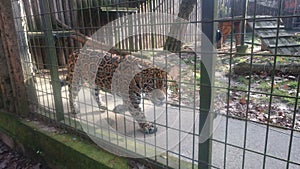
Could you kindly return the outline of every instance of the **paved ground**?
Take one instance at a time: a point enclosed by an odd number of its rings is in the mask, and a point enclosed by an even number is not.
[[[119,137],[118,142],[114,141],[115,144],[126,145],[125,142],[133,142],[137,140],[140,142],[155,145],[162,150],[168,150],[192,158],[192,153],[196,154],[193,158],[198,159],[197,137],[195,140],[192,134],[177,131],[177,129],[183,131],[193,133],[193,125],[195,125],[195,131],[198,131],[198,117],[195,116],[196,120],[194,120],[193,111],[186,108],[181,108],[170,106],[167,107],[167,114],[164,106],[161,108],[155,108],[156,115],[153,117],[153,105],[149,102],[145,101],[145,109],[150,111],[145,113],[149,119],[156,119],[156,122],[160,124],[157,134],[145,137],[141,132],[136,132],[138,126],[131,125],[132,123],[131,118],[126,118],[124,122],[124,115],[113,115],[113,118],[110,117],[111,126],[119,132],[124,134],[126,129],[125,137]],[[245,122],[240,120],[229,118],[228,120],[227,143],[242,148],[238,148],[231,146],[227,146],[226,155],[226,168],[233,169],[237,169],[242,168],[244,140],[246,139],[245,146],[246,149],[251,150],[245,152],[245,168],[262,168],[263,156],[258,153],[264,153],[266,134],[266,125],[259,124],[252,122],[247,122],[247,129],[245,132]],[[290,131],[272,127],[270,127],[267,138],[268,140],[266,154],[281,159],[287,159],[289,147],[290,138],[293,139],[290,157],[290,161],[300,164],[300,132],[294,132],[292,138]],[[223,143],[213,142],[213,152],[212,157],[213,161],[213,165],[220,168],[224,168],[224,145]],[[224,142],[225,138],[226,118],[223,116],[217,116],[221,118],[214,119],[215,129],[213,133],[213,139]],[[266,158],[266,168],[273,169],[279,169],[286,168],[286,163],[282,161],[271,158]],[[95,119],[100,118],[99,112],[95,111],[90,114],[81,114],[80,119],[87,118],[91,121],[95,122]],[[294,169],[299,169],[300,167],[295,165],[291,164],[289,168]],[[84,107],[84,112],[92,108],[85,105],[81,105]],[[88,92],[85,92],[85,98],[88,98]],[[148,152],[147,156],[150,156],[154,154]],[[117,119],[117,125],[113,121]],[[136,140],[132,139],[135,135]],[[144,153],[144,151],[139,151],[140,153]],[[109,105],[109,107],[113,107],[113,105]],[[193,141],[195,145],[193,148]],[[112,97],[107,98],[112,99]]]
[[[92,98],[87,91],[79,93],[80,98],[84,99],[81,107],[83,112],[77,116],[84,128],[93,135],[111,142],[114,147],[120,146],[127,149],[136,151],[147,156],[151,156],[161,150],[168,150],[175,153],[179,153],[187,157],[197,159],[198,157],[198,140],[190,133],[193,133],[193,125],[195,125],[195,131],[198,131],[198,117],[193,117],[193,111],[187,109],[169,106],[167,107],[168,113],[164,110],[156,109],[156,114],[154,118],[152,111],[147,114],[149,119],[155,119],[160,126],[157,135],[144,136],[141,132],[137,131],[138,126],[134,124],[129,116],[125,119],[123,115],[117,115],[109,113],[100,113],[95,106],[95,102],[88,100]],[[239,147],[244,147],[244,142],[246,149],[251,150],[245,152],[245,157],[244,166],[251,169],[262,168],[263,157],[260,153],[264,154],[264,148],[267,146],[266,154],[273,156],[279,159],[287,159],[288,156],[290,139],[293,139],[291,150],[290,161],[300,164],[300,133],[295,131],[292,138],[290,135],[290,131],[271,127],[268,133],[268,142],[265,146],[266,133],[266,126],[251,122],[247,122],[247,129],[245,132],[245,122],[239,120],[228,118],[227,143]],[[243,159],[243,149],[228,145],[226,148],[226,168],[231,169],[238,169],[242,167]],[[213,165],[219,168],[224,168],[224,143],[213,142],[212,161]],[[213,134],[213,138],[222,142],[225,141],[226,118],[224,116],[219,122]],[[265,163],[267,169],[279,169],[286,168],[286,162],[267,157]],[[46,103],[51,106],[51,96],[47,95],[41,95],[39,100],[48,100]],[[119,102],[114,102],[112,96],[108,96],[109,109]],[[67,103],[67,99],[63,99],[65,112],[68,110]],[[291,164],[289,169],[299,169],[300,166]],[[86,127],[85,123],[96,127],[93,128]],[[146,103],[153,111],[153,106],[146,101]],[[116,150],[115,153],[121,153],[120,150]],[[62,96],[68,96],[64,92]],[[117,127],[118,133],[114,132]],[[145,144],[146,142],[147,146],[139,146]],[[178,129],[185,132],[178,132]],[[137,140],[133,140],[134,136]],[[152,145],[156,145],[156,149]]]
[[[283,159],[287,159],[288,156],[289,144],[291,136],[290,137],[291,131],[271,127],[268,134],[268,138],[267,149],[266,153],[275,157]],[[261,153],[264,153],[266,134],[266,127],[267,126],[251,122],[248,122],[247,126],[246,145],[246,149],[247,149]],[[228,126],[227,143],[242,147],[244,146],[245,130],[245,122],[243,121],[232,119],[228,119]],[[231,146],[227,146],[226,163],[226,168],[232,169],[237,168],[237,169],[242,167],[243,153],[243,149],[239,149]],[[263,156],[253,152],[246,151],[245,158],[245,168],[262,168],[263,164]],[[216,141],[213,145],[213,164],[223,169],[224,157],[224,144],[216,143]],[[292,138],[293,140],[292,147],[291,149],[290,160],[299,164],[300,162],[300,133],[295,131]],[[272,158],[266,158],[266,168],[271,169],[279,169],[286,168],[286,163],[276,159]],[[218,128],[214,133],[214,138],[221,141],[225,141],[225,127],[226,121],[223,121]],[[300,167],[295,165],[290,165],[289,169],[299,169]]]

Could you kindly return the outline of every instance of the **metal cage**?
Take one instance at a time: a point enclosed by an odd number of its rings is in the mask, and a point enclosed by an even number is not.
[[[300,148],[298,144],[300,140],[299,88],[300,84],[300,48],[298,28],[299,12],[299,2],[287,0],[222,0],[216,1],[176,0],[43,0],[12,0],[14,16],[24,74],[30,99],[31,115],[87,135],[101,147],[118,155],[149,159],[160,165],[175,168],[300,168]],[[146,134],[141,131],[138,120],[126,105],[122,105],[120,95],[131,99],[130,105],[135,101],[140,103],[141,111],[159,128],[156,133]],[[152,103],[153,95],[152,90],[146,87],[162,81],[167,86],[164,95],[166,100],[161,107]],[[103,77],[98,77],[99,67],[106,56],[121,59],[117,69],[101,69]],[[108,78],[103,74],[112,74],[111,83],[95,94],[96,82]],[[151,67],[161,69],[169,75],[159,80],[153,72],[149,71],[146,63]],[[99,109],[96,102],[99,95],[104,103],[104,109]],[[139,91],[144,94],[131,93],[128,91],[141,84]],[[70,99],[75,101],[77,115],[71,110]],[[131,65],[131,73],[121,71],[125,64]],[[70,56],[79,51],[78,59],[74,62]],[[72,77],[70,73],[70,62],[74,64]],[[116,108],[124,109],[124,113],[117,113]],[[127,91],[127,96],[117,90]],[[70,93],[78,96],[71,99]],[[73,77],[72,83],[67,82]]]

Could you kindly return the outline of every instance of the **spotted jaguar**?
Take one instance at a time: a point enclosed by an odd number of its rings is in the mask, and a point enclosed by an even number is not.
[[[97,69],[94,74],[95,77],[90,79],[94,79],[94,83],[95,93],[93,94],[100,110],[105,108],[99,97],[99,90],[105,91],[116,94],[121,95],[123,101],[123,105],[117,105],[113,111],[118,113],[122,113],[125,111],[129,111],[132,116],[139,125],[142,131],[147,134],[152,134],[157,131],[157,127],[151,122],[147,120],[140,106],[142,95],[147,95],[154,105],[159,106],[166,102],[168,87],[172,87],[173,90],[178,90],[176,82],[166,71],[152,65],[153,64],[142,59],[130,55],[122,56],[114,54],[92,51],[87,54],[86,57],[91,58],[91,56],[98,56],[98,61],[94,61],[90,60],[88,64],[82,66],[84,70],[80,70],[80,77],[83,79],[89,76],[93,76],[89,71],[89,69]],[[80,57],[85,57],[80,52],[82,51],[76,51],[68,56],[68,74],[66,79],[67,81],[69,92],[69,99],[71,111],[75,113],[77,112],[76,107],[75,100],[79,92],[81,84],[73,84],[78,82],[79,80],[74,81],[74,71],[76,63]],[[79,82],[82,83],[81,80]]]

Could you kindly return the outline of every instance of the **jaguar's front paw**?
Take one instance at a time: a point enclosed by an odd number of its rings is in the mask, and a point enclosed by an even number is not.
[[[104,112],[108,109],[106,108],[108,107],[104,106],[106,104],[104,103],[103,102],[98,100],[97,102],[99,110],[102,114]],[[97,99],[96,98],[96,100],[97,100]]]
[[[143,132],[146,134],[152,134],[156,133],[158,129],[154,124],[150,122],[145,122],[147,123],[143,123],[141,129],[142,127]]]

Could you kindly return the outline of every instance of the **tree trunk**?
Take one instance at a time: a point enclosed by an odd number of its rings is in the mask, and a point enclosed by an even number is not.
[[[180,35],[177,37],[180,37],[186,33],[187,24],[173,24],[171,28],[165,44],[164,45],[164,50],[168,50],[175,53],[180,51],[182,43],[181,41],[171,36],[178,35]],[[190,20],[190,15],[192,12],[197,2],[197,0],[182,0],[182,1],[179,7],[179,12],[177,16],[180,18],[182,18],[188,21]]]
[[[4,106],[7,111],[14,112],[21,114],[28,113],[28,107],[25,87],[23,73],[20,59],[19,54],[15,24],[14,24],[12,8],[11,0],[0,0],[0,40],[2,44],[2,48],[3,52],[1,52],[0,56],[1,58],[0,63],[1,65],[0,70],[1,74],[0,79],[1,87],[1,91],[3,98],[5,98]]]

